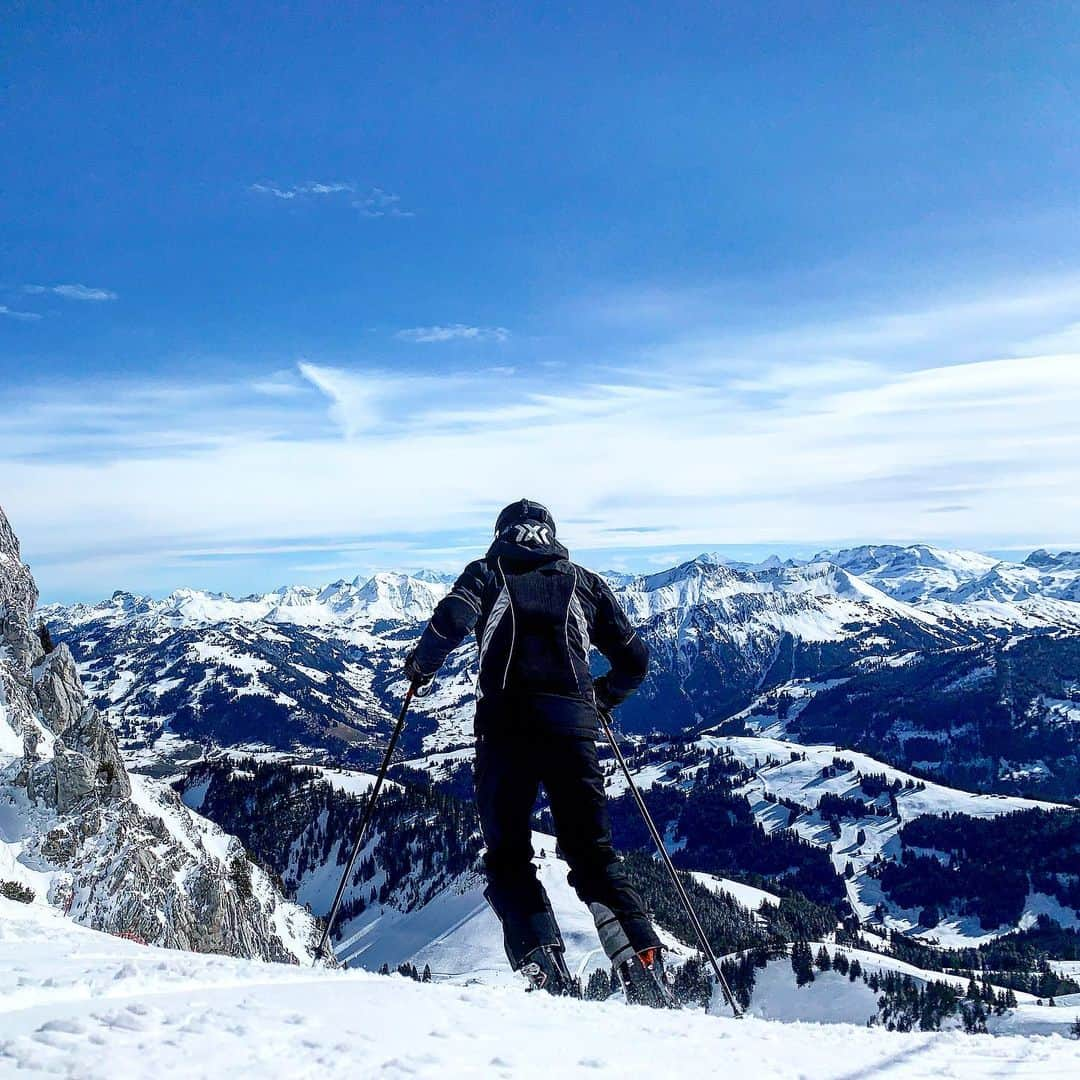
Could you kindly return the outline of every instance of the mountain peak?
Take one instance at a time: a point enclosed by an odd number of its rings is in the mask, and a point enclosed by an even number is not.
[[[1052,553],[1046,549],[1040,548],[1030,553],[1024,561],[1023,565],[1050,570],[1075,570],[1080,569],[1080,552],[1063,550],[1059,552]]]

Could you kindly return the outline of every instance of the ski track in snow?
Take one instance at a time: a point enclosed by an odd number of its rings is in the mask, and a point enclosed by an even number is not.
[[[519,989],[428,985],[361,972],[319,971],[144,947],[76,926],[49,909],[0,901],[0,1077],[49,1073],[83,1078],[255,1076],[266,1077],[548,1077],[552,1076],[689,1077],[721,1074],[734,1077],[848,1080],[859,1078],[1002,1077],[1060,1080],[1080,1074],[1080,1043],[1059,1037],[969,1036],[954,1032],[900,1035],[860,1027],[731,1019],[694,1012],[667,1013],[609,1003],[580,1003],[526,995]]]

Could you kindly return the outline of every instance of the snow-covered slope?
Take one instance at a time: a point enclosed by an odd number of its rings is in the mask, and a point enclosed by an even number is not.
[[[897,598],[914,604],[932,598],[942,598],[992,570],[999,563],[994,557],[971,551],[942,549],[922,543],[903,547],[892,545],[866,545],[834,552],[820,552],[814,561],[830,561]]]
[[[384,962],[392,968],[409,961],[421,969],[427,964],[437,976],[494,985],[520,985],[520,978],[508,969],[499,922],[483,896],[483,880],[477,873],[465,874],[423,907],[405,914],[391,906],[373,905],[343,928],[335,952],[351,965],[376,971]],[[534,832],[533,841],[539,875],[547,891],[566,944],[568,965],[585,979],[594,969],[610,967],[598,941],[593,918],[567,883],[568,865],[556,855],[555,837]],[[691,954],[691,949],[661,928],[660,935],[676,964]]]
[[[901,1035],[855,1026],[788,1025],[752,1018],[736,1021],[695,1011],[660,1013],[613,1003],[581,1003],[523,994],[520,989],[429,985],[362,972],[316,971],[147,948],[79,928],[53,914],[0,899],[0,984],[11,989],[0,998],[0,1071],[28,1075],[54,1073],[88,1078],[244,1076],[372,1077],[377,1076],[548,1076],[689,1077],[716,1072],[765,1080],[887,1076],[900,1080],[947,1075],[975,1079],[1003,1076],[1041,1080],[1075,1075],[1080,1069],[1080,1043],[1063,1037],[969,1036],[953,1032]],[[1060,1008],[1060,1027],[1065,1028],[1070,1010]]]

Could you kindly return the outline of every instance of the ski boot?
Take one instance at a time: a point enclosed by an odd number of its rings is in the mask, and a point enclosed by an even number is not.
[[[521,969],[529,983],[528,991],[543,990],[552,995],[579,998],[581,993],[578,981],[570,973],[565,963],[562,947],[549,945],[540,947],[529,953]]]
[[[662,957],[662,949],[658,946],[638,952],[632,946],[619,920],[610,909],[600,903],[591,903],[590,907],[601,943],[611,963],[629,1004],[643,1004],[658,1008],[677,1008],[678,1005],[670,988]]]
[[[624,991],[628,1004],[638,1004],[656,1008],[667,1008],[674,1009],[679,1007],[671,988],[668,974],[663,961],[661,947],[655,947],[634,955],[617,966],[616,972]]]

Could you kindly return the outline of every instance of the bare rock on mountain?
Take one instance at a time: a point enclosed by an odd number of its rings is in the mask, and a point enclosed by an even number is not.
[[[63,643],[40,662],[34,672],[34,688],[41,715],[49,729],[58,737],[54,747],[56,793],[55,804],[62,813],[72,809],[84,799],[96,793],[106,798],[127,798],[131,793],[131,787],[121,757],[115,733],[105,721],[99,711],[88,704],[69,649]]]
[[[31,632],[31,621],[38,597],[38,591],[29,568],[22,563],[19,543],[1,507],[0,509],[0,643],[15,664],[22,668],[28,668],[39,659],[43,651],[37,636]]]
[[[309,914],[285,899],[263,871],[250,862],[240,842],[188,809],[168,786],[145,777],[130,777],[124,766],[112,727],[88,700],[69,647],[62,644],[46,654],[33,617],[39,593],[8,520],[0,508],[0,803],[6,804],[0,836],[7,876],[16,875],[42,900],[64,907],[75,919],[90,926],[154,944],[294,963],[311,957],[316,926]]]

